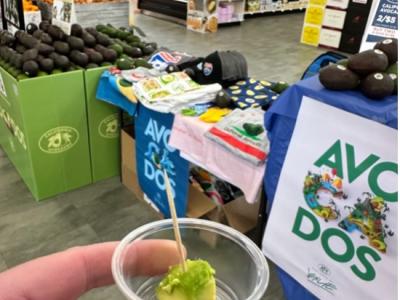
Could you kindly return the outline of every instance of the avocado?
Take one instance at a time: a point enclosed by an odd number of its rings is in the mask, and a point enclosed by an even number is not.
[[[135,65],[133,61],[128,59],[123,58],[119,58],[118,60],[117,58],[116,64],[117,68],[121,70],[129,70],[135,68]]]
[[[23,63],[22,54],[16,53],[14,53],[10,61],[10,62],[15,68],[20,69],[22,68]]]
[[[214,101],[217,106],[221,108],[225,108],[229,106],[230,106],[231,102],[232,102],[230,96],[223,90],[222,90],[217,93],[217,94]]]
[[[137,47],[126,46],[124,47],[123,48],[125,53],[131,57],[135,58],[139,58],[143,56],[143,50],[142,52],[141,48]]]
[[[103,67],[108,66],[113,66],[113,64],[109,62],[104,62],[100,65]]]
[[[53,74],[58,74],[62,73],[62,70],[60,69],[55,69],[50,73]]]
[[[113,28],[114,27],[107,26],[104,31],[105,34],[112,38],[116,38],[117,36],[117,29]]]
[[[348,59],[342,59],[336,62],[337,65],[341,65],[347,67],[348,63]]]
[[[70,48],[68,43],[60,41],[56,41],[53,43],[53,47],[54,47],[56,52],[63,55],[68,55],[70,52]]]
[[[153,68],[152,64],[148,63],[146,60],[142,59],[136,59],[135,62],[135,66],[138,67],[142,67],[146,68],[151,69]]]
[[[30,49],[24,52],[22,56],[22,61],[25,62],[31,60],[36,60],[36,59],[38,55],[39,54],[38,49],[34,48],[35,49]]]
[[[77,24],[72,24],[71,27],[71,36],[80,37],[82,36],[83,32],[83,27],[82,29],[81,25]]]
[[[47,33],[51,36],[53,40],[58,41],[62,41],[65,39],[66,35],[60,27],[54,25],[50,25],[48,28]]]
[[[114,62],[117,58],[118,56],[116,51],[112,49],[105,48],[104,46],[100,45],[96,45],[95,50],[101,53],[102,54],[105,61]]]
[[[102,33],[99,33],[96,37],[96,39],[97,43],[102,45],[104,46],[108,46],[112,43],[109,37],[106,35]]]
[[[98,68],[100,66],[94,63],[90,63],[85,67],[88,69],[94,68]]]
[[[125,40],[129,43],[140,43],[141,41],[140,37],[133,35],[129,35]]]
[[[6,31],[2,31],[0,34],[0,45],[3,46],[7,46],[12,47],[16,41],[16,37],[12,34],[11,33]]]
[[[146,43],[151,46],[156,50],[158,49],[158,47],[157,43],[153,42],[148,42],[150,43]]]
[[[33,33],[39,29],[37,25],[33,23],[29,23],[26,27],[26,31],[27,33],[32,35]]]
[[[32,33],[32,36],[37,39],[41,39],[40,38],[43,33],[45,33],[45,32],[39,29],[35,31]]]
[[[397,62],[393,64],[386,70],[386,72],[392,79],[394,83],[394,89],[393,94],[397,94],[398,88],[398,62]]]
[[[352,89],[356,88],[359,84],[360,79],[358,75],[353,72],[349,69],[341,65],[332,64],[334,65],[329,65],[321,69],[319,73],[319,79],[322,85],[326,88],[334,90],[345,90]]]
[[[175,64],[172,64],[172,63],[168,65],[166,69],[166,72],[169,73],[178,72],[180,71],[179,67]]]
[[[67,36],[67,41],[71,49],[75,50],[79,50],[81,51],[83,50],[85,45],[83,40],[81,38],[74,36],[69,36],[68,38]]]
[[[110,49],[114,49],[112,50],[116,51],[117,55],[120,56],[124,51],[123,47],[121,45],[117,44],[113,44],[107,47]]]
[[[36,48],[41,55],[47,56],[51,54],[51,53],[55,51],[55,48],[51,46],[44,43],[40,43]]]
[[[24,74],[20,74],[17,76],[17,80],[22,80],[30,78],[26,75]]]
[[[38,62],[36,62],[32,60],[28,60],[30,61],[25,61],[23,64],[23,71],[27,76],[32,77],[36,76],[37,75],[39,71],[39,67],[37,63]]]
[[[91,27],[87,27],[85,30],[86,32],[90,34],[94,37],[96,37],[98,34],[98,32],[95,28]]]
[[[65,70],[69,68],[71,64],[69,60],[66,56],[58,54],[55,52],[54,52],[48,57],[52,59],[53,59],[55,67],[61,69]]]
[[[50,25],[49,21],[45,20],[42,20],[44,21],[40,22],[39,27],[39,29],[45,32],[47,32],[48,28],[49,30]]]
[[[37,75],[38,77],[47,76],[48,74],[48,73],[44,71],[40,71],[40,69]]]
[[[101,64],[102,63],[104,59],[101,53],[98,52],[92,49],[85,48],[84,52],[87,56],[88,55],[90,63],[99,64]]]
[[[50,58],[43,58],[45,59],[40,60],[39,64],[41,69],[42,70],[48,73],[51,73],[53,71],[54,67],[54,61]]]
[[[49,34],[44,32],[43,32],[40,37],[41,38],[39,38],[41,42],[46,44],[51,45],[53,44],[53,40]]]
[[[146,44],[142,47],[141,48],[142,50],[144,55],[148,55],[152,54],[156,50],[153,46],[149,44]]]
[[[82,37],[83,40],[86,47],[93,47],[97,44],[95,36],[87,32],[83,32]]]
[[[99,23],[96,27],[96,29],[98,32],[102,32],[106,29],[106,25],[100,24]]]
[[[398,40],[393,38],[389,38],[379,42],[374,46],[374,49],[378,49],[385,53],[387,55],[389,62],[390,65],[398,61]]]
[[[370,98],[379,100],[383,98],[392,94],[394,89],[394,83],[392,79],[388,74],[382,73],[373,73],[369,75],[362,81],[361,85],[361,89],[364,95]]]
[[[72,50],[70,54],[70,57],[71,61],[78,65],[78,66],[85,67],[87,66],[89,62],[89,58],[87,54],[84,53],[77,50]]]
[[[271,90],[279,94],[283,93],[289,86],[288,82],[280,81],[275,83],[271,86]]]
[[[374,49],[372,50],[368,50],[354,55],[349,58],[347,67],[354,72],[361,76],[366,76],[369,74],[376,72],[382,72],[386,70],[388,66],[388,59],[385,53],[378,49]]]
[[[22,34],[26,34],[26,32],[22,30],[18,30],[14,33],[14,37],[18,40]],[[2,33],[0,31],[0,37]]]
[[[22,33],[22,34],[18,36],[18,41],[27,48],[32,49],[30,48],[34,48],[39,44],[39,40],[38,40],[32,36],[26,33]]]
[[[15,49],[18,53],[23,54],[27,49],[21,44],[17,44],[15,48]]]

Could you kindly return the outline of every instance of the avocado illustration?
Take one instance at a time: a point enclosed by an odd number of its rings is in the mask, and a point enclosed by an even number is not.
[[[382,72],[386,70],[389,64],[388,58],[384,52],[378,49],[374,49],[372,50],[368,50],[354,55],[349,58],[347,67],[354,72],[359,75],[363,77],[375,72]]]
[[[388,74],[382,73],[372,73],[363,80],[361,84],[361,89],[364,94],[365,95],[370,98],[379,100],[387,96],[391,95],[394,89],[394,83],[392,79]]]
[[[340,65],[333,64],[325,67],[320,70],[319,75],[319,79],[322,85],[327,88],[333,90],[347,90],[356,88],[359,84],[360,80],[359,76],[344,66]]]

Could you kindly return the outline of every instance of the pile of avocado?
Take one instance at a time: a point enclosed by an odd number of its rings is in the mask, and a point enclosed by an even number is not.
[[[386,39],[375,44],[374,49],[361,52],[352,56],[348,59],[338,61],[336,64],[332,64],[321,69],[319,73],[319,78],[322,85],[328,89],[337,90],[347,90],[359,88],[364,95],[372,99],[379,100],[393,94],[397,94],[398,76],[398,43],[397,39]]]
[[[144,43],[140,38],[134,34],[132,29],[121,28],[117,29],[111,25],[99,25],[95,28],[91,27],[84,29],[78,24],[73,24],[71,28],[71,35],[67,35],[62,29],[43,20],[38,26],[32,23],[28,24],[25,31],[19,30],[14,35],[7,31],[0,31],[0,65],[13,76],[19,80],[31,77],[42,76],[77,70],[116,65],[121,69],[130,69],[141,66],[151,68],[145,58],[157,49],[156,43]]]

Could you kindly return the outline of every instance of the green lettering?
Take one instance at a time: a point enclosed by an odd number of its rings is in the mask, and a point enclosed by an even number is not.
[[[350,184],[375,163],[379,160],[379,157],[373,154],[371,154],[363,161],[357,166],[355,164],[355,156],[354,147],[351,145],[346,143],[346,152],[347,160],[348,178]]]
[[[329,257],[330,257],[334,260],[340,262],[346,262],[350,261],[353,257],[355,252],[354,246],[351,240],[347,235],[347,234],[340,230],[333,228],[329,228],[323,232],[321,237],[321,241],[323,248]],[[333,251],[330,247],[328,241],[329,243],[329,239],[333,236],[336,236],[343,240],[346,246],[346,251],[342,254],[338,254]]]
[[[292,230],[292,232],[301,238],[305,240],[310,241],[314,240],[318,238],[320,234],[320,227],[318,221],[313,215],[313,214],[306,210],[301,207],[299,207],[294,224]],[[304,217],[309,219],[311,222],[313,226],[313,230],[309,233],[304,233],[304,232],[300,230],[301,225]]]
[[[371,189],[374,194],[381,197],[386,201],[393,202],[397,202],[398,195],[397,191],[390,193],[382,190],[378,184],[378,178],[380,174],[386,171],[392,172],[398,174],[398,166],[396,163],[390,162],[382,162],[374,166],[369,174],[368,181],[369,185]]]
[[[368,255],[376,262],[377,262],[381,260],[381,258],[376,251],[369,247],[364,246],[360,246],[357,250],[356,254],[360,261],[363,266],[364,266],[365,270],[363,273],[354,263],[351,267],[351,269],[354,273],[357,276],[361,279],[367,281],[371,281],[375,278],[376,274],[376,273],[372,265],[365,256]]]
[[[327,166],[333,169],[336,169],[337,175],[341,178],[343,178],[342,157],[340,140],[338,140],[314,163],[315,166],[320,167],[323,165]],[[329,159],[333,156],[333,160]]]

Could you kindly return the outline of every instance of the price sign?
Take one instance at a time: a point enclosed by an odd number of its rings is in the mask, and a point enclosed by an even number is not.
[[[386,38],[397,38],[398,32],[398,0],[381,0],[373,6],[371,11],[366,30],[364,34],[361,51],[372,48],[375,43],[382,40]]]
[[[76,22],[76,17],[74,1],[72,0],[55,0],[53,3],[52,13],[53,15],[52,24],[59,26],[65,33],[70,34],[71,29],[71,25]]]

